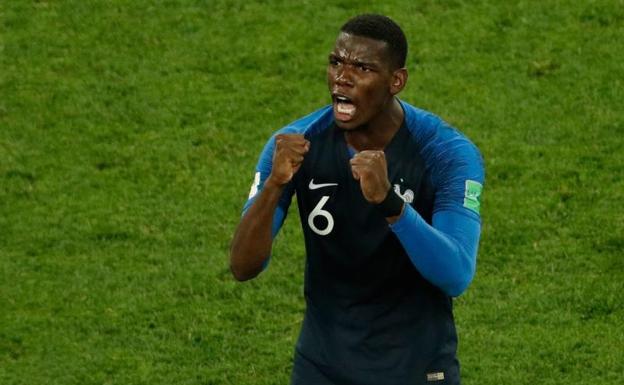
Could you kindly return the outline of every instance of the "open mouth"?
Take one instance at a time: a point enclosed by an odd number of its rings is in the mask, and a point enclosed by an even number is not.
[[[350,121],[354,116],[356,111],[356,107],[350,98],[344,95],[337,94],[333,94],[333,99],[334,115],[337,120],[345,122]]]

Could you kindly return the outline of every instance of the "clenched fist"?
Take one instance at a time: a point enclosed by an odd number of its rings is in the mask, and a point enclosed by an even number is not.
[[[366,200],[374,204],[380,204],[386,197],[390,188],[390,184],[387,173],[387,165],[384,151],[365,150],[358,153],[350,160],[352,174],[355,179],[359,181],[362,192]]]
[[[268,179],[273,183],[280,186],[288,183],[301,166],[305,154],[309,151],[310,143],[302,134],[278,134],[275,138],[275,149],[273,155],[273,163],[271,173]]]

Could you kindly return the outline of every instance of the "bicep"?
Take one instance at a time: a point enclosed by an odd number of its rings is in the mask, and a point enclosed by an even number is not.
[[[485,178],[483,163],[480,153],[473,145],[463,141],[456,144],[448,144],[448,149],[437,156],[431,179],[435,193],[433,207],[434,214],[440,211],[454,211],[479,221],[480,217],[481,195]]]

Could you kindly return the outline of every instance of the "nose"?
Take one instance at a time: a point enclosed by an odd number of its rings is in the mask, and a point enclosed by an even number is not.
[[[344,86],[352,87],[353,85],[353,79],[351,71],[348,65],[342,65],[341,67],[336,70],[335,77],[335,82],[337,85]]]

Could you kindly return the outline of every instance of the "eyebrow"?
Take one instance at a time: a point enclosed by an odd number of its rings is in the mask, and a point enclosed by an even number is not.
[[[372,67],[376,67],[378,63],[374,62],[363,61],[361,60],[356,59],[352,62],[357,65],[362,65]]]
[[[353,60],[347,60],[343,57],[340,56],[334,52],[331,52],[328,56],[329,59],[336,59],[344,62],[348,62],[350,64],[367,66],[372,67],[378,67],[378,66],[377,62],[373,61],[369,61],[357,59],[357,58]]]

